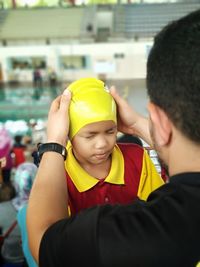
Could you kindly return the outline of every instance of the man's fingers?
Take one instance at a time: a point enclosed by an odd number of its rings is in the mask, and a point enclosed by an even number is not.
[[[124,99],[118,94],[115,87],[113,86],[111,86],[110,91],[111,94],[114,99],[118,105],[121,105],[125,103]]]
[[[68,111],[66,110],[68,110],[71,98],[71,92],[67,89],[65,89],[61,97],[60,104],[60,109]]]
[[[60,103],[61,95],[57,97],[56,96],[56,100],[55,98],[52,103],[50,108],[49,113],[54,112],[59,109]]]
[[[118,95],[118,94],[116,90],[115,86],[111,86],[110,91],[111,96],[112,95],[114,99],[119,96]]]
[[[65,110],[67,111],[69,107],[69,105],[71,98],[71,92],[67,89],[66,88],[62,95],[60,95],[52,102],[49,112],[50,113],[58,111],[60,109],[65,111]]]

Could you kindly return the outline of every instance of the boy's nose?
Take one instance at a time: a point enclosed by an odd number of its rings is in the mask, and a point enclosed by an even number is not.
[[[98,148],[99,150],[99,148],[103,148],[107,146],[107,143],[106,138],[102,137],[98,137],[100,138],[97,138],[95,145],[97,149]]]

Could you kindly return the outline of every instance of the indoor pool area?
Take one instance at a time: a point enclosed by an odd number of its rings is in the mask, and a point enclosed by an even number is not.
[[[24,120],[28,121],[31,119],[46,119],[49,105],[54,97],[56,97],[59,93],[59,88],[55,87],[53,88],[47,87],[36,88],[29,86],[5,86],[0,88],[0,121],[3,122],[7,120]]]
[[[17,84],[11,84],[5,85],[0,87],[0,122],[1,124],[7,121],[24,121],[30,124],[30,121],[45,120],[47,119],[48,112],[50,104],[55,97],[62,93],[69,82],[67,83],[60,84],[54,87],[50,87],[49,85],[44,85],[39,87],[35,87],[31,85]],[[145,86],[144,81],[137,80],[133,81],[128,81],[107,81],[107,86],[115,85],[118,91],[136,110],[144,115],[147,115],[146,105],[147,103],[147,98]]]

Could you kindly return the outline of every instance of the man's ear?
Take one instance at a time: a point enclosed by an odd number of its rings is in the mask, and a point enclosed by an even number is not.
[[[167,115],[161,108],[151,102],[148,104],[148,108],[151,121],[153,125],[155,138],[158,145],[161,146],[167,145],[170,141],[172,132],[172,124]]]

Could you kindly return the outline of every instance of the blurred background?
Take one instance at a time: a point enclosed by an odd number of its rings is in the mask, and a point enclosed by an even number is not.
[[[48,110],[52,99],[61,92],[70,82],[82,77],[96,77],[105,81],[108,86],[115,85],[123,96],[134,106],[136,110],[146,115],[146,109],[147,97],[145,88],[146,66],[147,57],[152,45],[155,34],[167,23],[200,8],[200,0],[172,0],[165,1],[157,0],[46,0],[0,0],[0,128],[6,128],[12,137],[19,135],[29,135],[33,142],[43,141],[45,137],[45,126]]]

